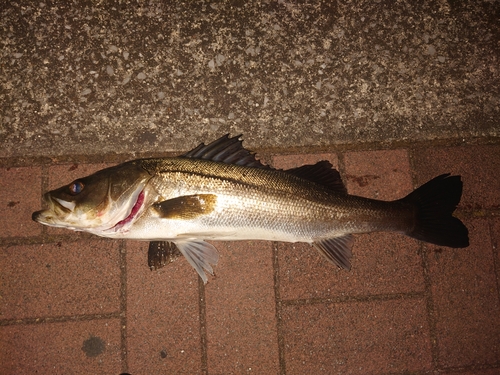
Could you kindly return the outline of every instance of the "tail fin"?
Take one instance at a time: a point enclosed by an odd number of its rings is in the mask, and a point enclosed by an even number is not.
[[[450,174],[442,174],[423,185],[401,200],[403,202],[413,204],[416,208],[416,219],[415,224],[411,231],[405,233],[410,237],[437,245],[460,248],[469,246],[468,230],[463,223],[452,215],[461,198],[462,192],[462,182],[460,176],[450,176]]]

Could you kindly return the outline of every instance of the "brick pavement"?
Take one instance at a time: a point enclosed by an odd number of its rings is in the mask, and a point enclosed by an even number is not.
[[[332,153],[262,154],[276,166],[286,168],[328,158],[340,170],[350,193],[382,199],[397,199],[432,177],[445,172],[463,175],[464,195],[457,214],[469,227],[471,244],[467,249],[452,249],[429,245],[395,234],[380,233],[356,235],[351,272],[335,269],[308,245],[253,241],[216,243],[221,259],[207,285],[203,285],[194,271],[183,258],[153,273],[146,265],[147,243],[128,241],[115,241],[38,225],[31,221],[31,213],[41,208],[41,192],[104,167],[109,163],[81,164],[76,159],[28,163],[20,159],[2,159],[0,183],[0,374],[101,374],[240,374],[244,373],[267,374],[476,374],[491,375],[500,373],[500,302],[499,297],[500,245],[500,145],[492,144],[442,146],[433,142],[357,149],[343,147]]]

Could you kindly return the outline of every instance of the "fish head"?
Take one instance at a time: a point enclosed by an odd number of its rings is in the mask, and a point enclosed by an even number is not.
[[[104,236],[106,232],[113,233],[121,233],[144,211],[146,191],[145,187],[151,176],[138,162],[130,162],[99,171],[89,176],[75,180],[69,184],[45,193],[43,197],[44,205],[48,208],[33,213],[32,217],[34,221],[48,226],[65,228],[77,231],[84,231]]]

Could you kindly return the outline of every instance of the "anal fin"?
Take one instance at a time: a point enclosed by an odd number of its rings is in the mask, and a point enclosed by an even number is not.
[[[216,265],[218,261],[219,257],[217,250],[213,245],[201,240],[188,240],[184,241],[176,241],[175,244],[188,261],[199,274],[205,284],[206,284],[208,280],[204,270],[208,271],[209,273],[213,275],[213,269],[211,264]]]
[[[350,270],[351,266],[350,260],[352,257],[352,253],[351,249],[354,241],[352,234],[348,234],[342,236],[313,242],[313,246],[330,262],[336,265],[340,268]]]

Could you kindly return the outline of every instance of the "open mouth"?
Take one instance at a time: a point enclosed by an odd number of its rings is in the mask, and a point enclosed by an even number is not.
[[[133,221],[139,212],[144,202],[144,200],[145,196],[144,191],[141,191],[138,196],[136,201],[130,213],[127,217],[120,221],[113,227],[110,229],[116,232],[120,231],[121,230],[128,224]]]
[[[63,201],[56,198],[53,200],[47,193],[43,197],[44,205],[48,207],[48,208],[39,211],[33,212],[32,216],[32,220],[43,224],[55,226],[53,222],[54,218],[61,212],[69,212],[72,210],[67,206],[70,205],[74,208],[74,202],[69,202]],[[68,205],[63,204],[60,202],[68,203]]]

